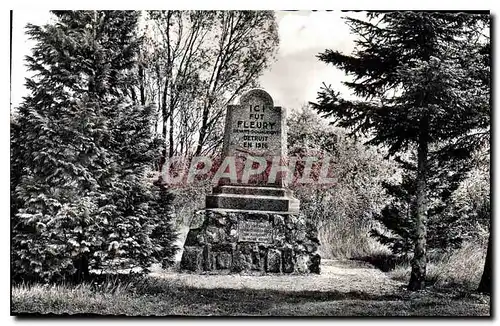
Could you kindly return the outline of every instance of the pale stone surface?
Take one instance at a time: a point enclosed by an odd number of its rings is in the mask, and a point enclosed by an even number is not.
[[[294,256],[293,250],[291,248],[285,247],[282,251],[282,269],[284,273],[290,273],[294,272],[294,264],[293,260]]]
[[[216,269],[230,269],[232,262],[232,258],[231,253],[225,252],[221,252],[217,254],[216,259]]]
[[[183,254],[181,261],[181,268],[189,271],[198,272],[202,270],[203,258],[202,254],[204,250],[200,247],[196,246],[185,246]]]
[[[252,210],[273,211],[287,213],[299,213],[299,202],[296,198],[285,196],[258,196],[249,194],[245,195],[228,194],[220,193],[214,193],[211,195],[207,195],[206,200],[206,208],[222,208],[229,209]],[[251,189],[247,190],[251,192]]]
[[[251,155],[264,157],[281,156],[286,156],[286,133],[285,129],[286,113],[284,109],[280,107],[274,107],[272,98],[265,90],[253,89],[246,93],[241,97],[239,105],[231,105],[227,109],[223,156]]]
[[[268,243],[272,243],[272,224],[266,221],[241,220],[238,224],[238,231],[239,235],[238,242],[249,242]]]
[[[199,211],[197,212],[195,212],[195,213],[192,220],[191,221],[191,228],[196,229],[201,228],[205,220],[205,216],[203,212]]]
[[[308,267],[310,258],[309,256],[304,254],[301,254],[296,256],[296,266],[297,272],[301,273],[305,273],[308,271]]]
[[[273,159],[285,160],[287,155],[286,144],[286,109],[279,107],[274,107],[273,100],[268,93],[260,89],[252,89],[241,96],[239,105],[232,105],[228,106],[226,114],[225,129],[223,147],[223,158],[235,156],[238,179],[237,183],[228,179],[222,179],[220,184],[238,184],[271,185],[267,181],[266,171],[251,177],[246,182],[242,172],[245,165],[251,166],[252,162],[257,165],[265,164],[269,166]],[[276,180],[272,185],[280,187],[285,186],[282,178],[282,174],[278,173]]]
[[[281,253],[279,250],[275,249],[270,249],[267,254],[267,264],[266,269],[268,272],[275,273],[280,273],[281,271]]]

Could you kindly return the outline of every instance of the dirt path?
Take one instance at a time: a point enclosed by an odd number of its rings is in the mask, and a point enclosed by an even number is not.
[[[151,276],[173,281],[180,285],[206,289],[233,289],[285,291],[289,292],[312,291],[326,292],[331,291],[336,291],[345,293],[357,291],[375,295],[390,294],[397,292],[402,283],[390,279],[382,272],[369,264],[361,262],[341,261],[326,260],[322,265],[321,270],[321,274],[301,275],[293,275],[287,276],[279,275],[275,276],[271,275],[261,276],[237,275],[202,275],[171,272],[166,272],[152,273]]]
[[[322,265],[321,275],[257,276],[233,275],[200,275],[170,272],[152,273],[152,277],[172,285],[179,291],[190,297],[188,301],[173,308],[173,314],[190,315],[267,315],[324,316],[489,316],[489,297],[480,295],[451,292],[424,291],[415,293],[406,291],[403,283],[388,278],[386,274],[366,263],[347,261],[326,261]]]

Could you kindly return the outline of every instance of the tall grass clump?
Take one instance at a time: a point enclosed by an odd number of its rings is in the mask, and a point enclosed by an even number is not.
[[[363,259],[367,257],[390,254],[389,250],[371,237],[369,233],[373,226],[373,222],[368,216],[363,214],[363,209],[367,209],[365,205],[370,205],[369,201],[356,197],[356,189],[348,189],[339,187],[330,193],[320,190],[313,190],[301,188],[297,188],[295,194],[301,201],[301,212],[306,216],[316,223],[318,230],[318,235],[321,245],[320,250],[323,258],[332,259]]]
[[[427,273],[426,280],[428,284],[438,288],[460,288],[466,290],[475,290],[479,284],[483,270],[487,247],[485,242],[468,242],[463,244],[461,248],[442,253],[430,255],[427,267]],[[410,277],[410,267],[408,263],[404,263],[399,265],[389,273],[391,278],[402,281],[408,281]]]
[[[112,282],[107,282],[97,287],[89,283],[81,283],[77,285],[68,283],[47,284],[33,283],[23,283],[12,286],[12,307],[14,312],[19,313],[23,313],[36,312],[45,314],[50,313],[58,314],[63,313],[82,313],[119,314],[129,311],[129,306],[132,300],[128,290],[129,284],[125,283],[115,284]]]

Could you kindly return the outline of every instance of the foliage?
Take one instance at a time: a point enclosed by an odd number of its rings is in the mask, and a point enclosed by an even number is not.
[[[20,172],[11,186],[17,205],[13,221],[13,271],[21,278],[37,278],[44,281],[74,277],[81,279],[88,276],[89,270],[113,266],[123,268],[139,267],[146,269],[152,262],[167,261],[173,254],[173,234],[166,211],[170,198],[164,191],[145,182],[146,169],[158,155],[158,142],[153,139],[151,122],[154,108],[131,105],[122,100],[126,73],[134,65],[138,40],[135,34],[138,13],[131,11],[55,11],[56,23],[40,26],[28,25],[27,32],[36,43],[31,56],[27,58],[28,68],[36,74],[25,82],[30,93],[19,108],[11,138],[13,170]]]
[[[339,126],[349,128],[352,134],[370,134],[368,144],[388,146],[390,156],[414,150],[417,154],[416,161],[415,194],[413,198],[411,218],[413,222],[411,236],[415,246],[409,288],[413,290],[423,289],[425,279],[427,222],[428,212],[432,205],[432,193],[435,179],[439,187],[444,186],[443,174],[459,172],[454,169],[470,159],[478,145],[485,146],[489,139],[489,43],[482,33],[489,23],[489,16],[478,14],[410,12],[368,13],[368,22],[349,17],[347,21],[356,37],[356,49],[352,55],[346,55],[336,51],[328,50],[319,55],[320,60],[334,65],[352,76],[354,80],[343,83],[364,100],[347,101],[329,87],[324,87],[318,94],[318,104],[312,105],[326,116],[334,118]],[[385,214],[400,215],[393,206]]]
[[[490,216],[489,191],[489,169],[482,164],[475,162],[476,167],[469,171],[470,165],[462,171],[453,173],[449,169],[447,174],[430,180],[429,197],[427,246],[429,250],[448,250],[460,247],[463,242],[482,241],[487,237]],[[403,164],[410,168],[402,176],[401,180],[395,183],[383,182],[383,186],[390,198],[390,203],[374,216],[376,220],[380,221],[384,228],[374,228],[371,233],[383,244],[388,245],[394,254],[406,259],[411,257],[414,243],[410,234],[414,228],[412,215],[415,192],[415,165],[406,160]]]
[[[158,102],[159,107],[157,127],[166,139],[160,169],[167,157],[178,156],[207,155],[215,153],[220,147],[222,140],[223,122],[226,106],[245,90],[257,86],[257,80],[274,56],[279,43],[274,13],[269,11],[148,11],[145,22],[143,50],[137,71],[138,83],[131,92],[141,94],[141,103]]]
[[[385,202],[385,196],[380,182],[395,173],[395,166],[384,160],[381,152],[363,146],[360,141],[349,138],[343,129],[330,126],[322,120],[316,112],[312,111],[310,107],[306,106],[300,110],[293,112],[288,120],[288,156],[306,157],[310,155],[317,157],[330,157],[330,164],[331,174],[335,180],[335,184],[319,187],[313,184],[295,184],[291,186],[296,196],[300,199],[301,211],[318,226],[322,253],[324,258],[362,258],[386,249],[376,243],[369,236],[369,231],[373,225],[372,215],[380,209]]]

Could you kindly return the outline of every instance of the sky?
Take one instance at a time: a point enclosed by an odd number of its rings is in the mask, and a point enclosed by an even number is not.
[[[259,79],[260,85],[273,97],[275,105],[285,107],[292,110],[299,108],[308,102],[316,100],[317,93],[323,82],[330,84],[343,93],[344,96],[349,96],[349,92],[340,82],[347,79],[343,72],[320,61],[316,55],[328,49],[335,49],[349,54],[354,48],[353,38],[342,17],[347,14],[339,11],[277,11],[276,15],[279,28],[280,47],[276,59]],[[51,19],[48,11],[26,10],[14,10],[13,26],[11,102],[13,108],[17,107],[26,93],[23,80],[30,75],[24,65],[24,57],[29,54],[33,43],[24,33],[26,24],[31,23],[37,25],[47,23]],[[349,15],[363,15],[359,13],[350,13]]]
[[[354,49],[354,37],[349,33],[349,29],[342,18],[346,14],[339,11],[328,12],[324,11],[300,11],[296,12],[286,11],[277,12],[277,20],[279,28],[280,46],[276,60],[262,76],[260,82],[263,89],[267,90],[275,100],[275,104],[292,109],[300,108],[305,103],[316,100],[317,93],[323,83],[330,84],[347,96],[350,92],[340,83],[347,78],[343,72],[319,60],[316,56],[328,49],[338,50],[348,54]]]

